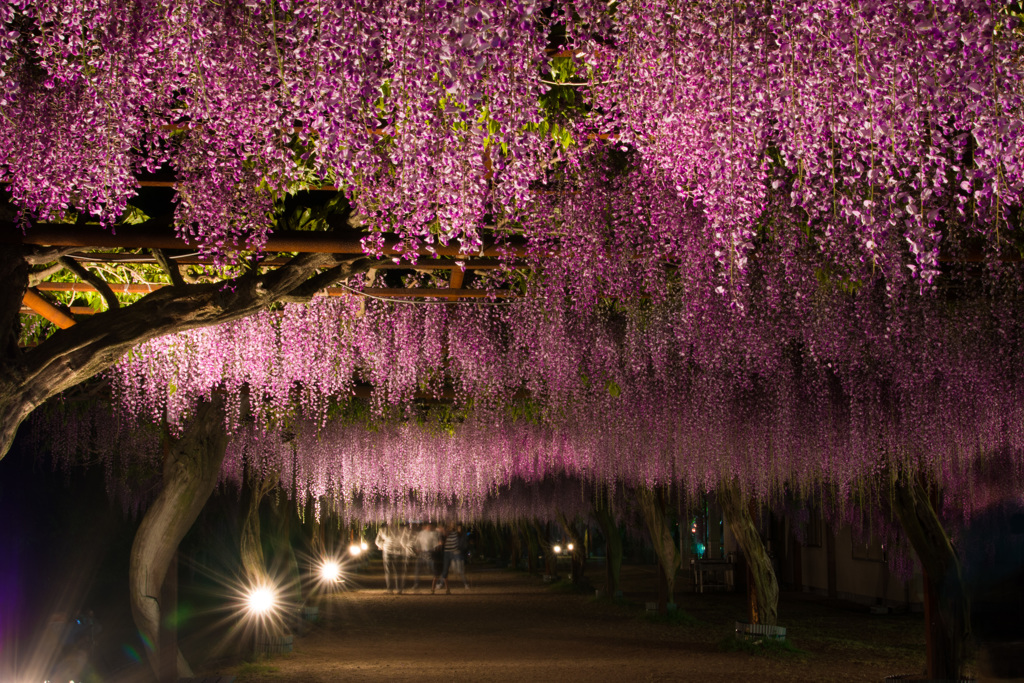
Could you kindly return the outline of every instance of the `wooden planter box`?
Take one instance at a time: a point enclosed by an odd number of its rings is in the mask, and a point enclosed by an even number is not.
[[[269,636],[263,636],[257,639],[256,644],[256,652],[259,654],[265,654],[269,655],[289,653],[293,651],[293,634]]]
[[[751,624],[743,622],[735,622],[735,635],[737,639],[755,642],[759,642],[765,640],[785,640],[786,636],[786,628],[784,627],[759,624]]]
[[[883,681],[890,682],[902,681],[909,683],[973,683],[977,680],[973,678],[943,679],[930,679],[919,673],[917,674],[900,674],[888,676]]]

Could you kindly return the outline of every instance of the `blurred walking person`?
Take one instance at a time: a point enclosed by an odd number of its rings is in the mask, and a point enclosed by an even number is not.
[[[420,579],[424,569],[432,579],[434,575],[431,553],[440,543],[440,538],[431,523],[424,523],[415,537],[415,548],[416,556],[414,584],[411,588],[415,589],[419,587]]]
[[[402,594],[409,582],[408,578],[412,560],[415,556],[415,537],[411,528],[407,523],[401,523],[398,536],[398,549],[401,556],[400,565],[400,572],[398,590],[398,594]]]
[[[444,536],[444,529],[440,524],[435,532],[436,543],[430,552],[431,565],[433,574],[431,589],[431,593],[434,594],[439,584],[443,582],[447,589],[447,582],[442,578],[442,574],[444,566],[444,557],[445,557],[443,540]]]
[[[453,559],[451,568],[462,580],[466,589],[470,588],[466,571],[467,563],[469,559],[469,535],[463,528],[461,524],[455,526],[458,536],[458,553]]]
[[[449,572],[454,563],[458,572],[461,565],[461,572],[465,587],[468,588],[468,582],[466,579],[462,552],[463,542],[460,540],[463,535],[461,531],[461,526],[451,525],[445,537],[444,544],[444,556],[442,573],[442,577],[445,583],[446,594],[450,594],[450,585],[448,579]]]
[[[378,531],[375,542],[377,548],[381,550],[383,559],[386,589],[388,593],[401,592],[401,565],[403,558],[403,554],[400,541],[399,530],[389,525],[384,525]]]

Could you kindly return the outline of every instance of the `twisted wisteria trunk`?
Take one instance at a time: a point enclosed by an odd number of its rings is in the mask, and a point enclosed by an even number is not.
[[[666,502],[662,491],[640,486],[637,490],[637,500],[659,561],[660,568],[666,583],[668,604],[674,603],[674,588],[676,576],[681,564],[681,555],[672,534]]]
[[[508,567],[514,570],[518,568],[520,559],[522,552],[522,545],[520,536],[515,527],[510,525],[510,526],[502,528],[495,526],[495,532],[499,538],[499,543],[505,556],[508,560]]]
[[[532,524],[534,530],[534,534],[538,541],[540,549],[543,554],[545,567],[544,571],[547,576],[554,578],[558,576],[557,559],[552,546],[550,536],[550,523],[546,522],[542,523],[538,520],[534,520]]]
[[[4,283],[0,290],[0,458],[9,449],[20,424],[35,407],[26,402],[21,389],[21,381],[18,365],[23,353],[18,344],[21,330],[20,311],[24,295],[28,287],[29,267],[22,249],[0,247],[0,282]]]
[[[525,543],[527,551],[527,570],[529,574],[536,574],[536,560],[537,556],[542,550],[542,534],[538,531],[536,523],[532,523],[525,521],[520,521],[520,536],[525,539]],[[545,558],[548,552],[545,550]]]
[[[21,249],[15,248],[0,249],[0,280],[4,285],[0,290],[0,332],[3,336],[0,340],[0,354],[5,364],[19,355],[18,343],[20,330],[20,310],[23,298],[28,285],[29,267]]]
[[[223,422],[222,398],[215,396],[212,402],[200,404],[193,422],[181,437],[168,444],[165,456],[161,491],[144,516],[137,531],[130,555],[130,598],[133,617],[140,633],[154,645],[154,650],[148,653],[150,662],[155,672],[160,676],[160,623],[164,615],[160,601],[161,589],[167,576],[168,568],[181,540],[195,521],[216,485],[228,442]],[[193,674],[189,665],[179,651],[177,658],[178,677],[188,677]]]
[[[265,557],[263,550],[260,514],[259,510],[263,500],[277,483],[277,475],[275,471],[270,474],[262,476],[251,481],[245,516],[242,526],[240,542],[240,555],[244,574],[250,586],[261,586],[266,584],[268,579]]]
[[[744,497],[737,482],[723,483],[718,490],[718,499],[726,521],[744,554],[749,571],[748,592],[749,614],[750,623],[777,626],[779,588],[772,561],[754,523],[749,501]]]
[[[929,494],[920,481],[900,481],[894,486],[892,504],[902,527],[921,562],[923,573],[925,601],[927,657],[927,676],[931,679],[959,679],[963,673],[965,645],[970,634],[969,604],[957,555],[930,499]]]
[[[593,515],[600,527],[606,543],[606,557],[607,589],[609,596],[616,596],[621,594],[621,583],[620,579],[623,548],[622,547],[622,539],[617,522],[606,501],[599,497],[593,508]]]
[[[572,543],[573,547],[571,551],[571,580],[573,584],[578,585],[583,584],[587,551],[585,534],[580,534],[575,526],[564,513],[558,512],[558,519],[559,523],[566,535],[566,540]]]
[[[286,498],[275,501],[271,508],[275,519],[275,526],[271,540],[271,549],[274,556],[273,562],[275,567],[280,567],[282,594],[288,604],[297,605],[302,604],[302,591],[301,576],[291,536],[293,520],[296,511],[292,501]]]

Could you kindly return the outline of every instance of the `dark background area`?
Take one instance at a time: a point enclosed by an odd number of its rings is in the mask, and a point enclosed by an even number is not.
[[[0,678],[6,681],[13,671],[33,681],[39,674],[49,675],[58,663],[78,649],[89,650],[87,673],[105,676],[137,666],[144,656],[143,645],[132,623],[128,594],[128,560],[137,522],[106,494],[101,467],[66,472],[54,468],[48,455],[30,445],[23,431],[8,455],[0,461],[0,659]]]

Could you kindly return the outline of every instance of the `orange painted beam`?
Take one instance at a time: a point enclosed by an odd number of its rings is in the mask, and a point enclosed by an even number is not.
[[[450,289],[436,288],[365,288],[361,293],[365,295],[387,297],[438,297],[461,298],[485,298],[491,293],[487,290],[475,289],[459,289],[454,292]],[[37,286],[39,291],[82,293],[98,291],[91,284],[82,282],[43,282]],[[170,285],[163,283],[135,283],[129,284],[109,282],[107,284],[115,294],[147,294]],[[360,294],[343,287],[329,287],[323,291],[330,296],[341,296],[347,294]],[[504,290],[494,291],[495,296],[504,298],[516,296],[515,294]],[[461,274],[458,269],[452,270]]]
[[[492,295],[502,298],[513,298],[517,296],[515,293],[505,290],[461,289],[454,291],[450,289],[428,288],[366,288],[361,292],[366,295],[393,297],[434,297],[454,299],[461,298],[485,298]],[[333,295],[332,291],[327,292]]]
[[[464,273],[462,269],[458,268],[453,268],[451,272],[449,283],[449,288],[453,290],[458,290],[462,288],[464,277]],[[455,300],[458,296],[455,295],[447,297],[451,300]]]
[[[23,232],[17,225],[0,223],[0,243],[93,248],[138,248],[195,249],[199,246],[177,237],[169,226],[117,226],[116,234],[97,225],[35,224]],[[283,231],[271,233],[264,247],[265,252],[329,253],[352,255],[364,254],[361,240],[367,234],[353,229],[342,229],[329,232]],[[416,253],[421,256],[437,256],[467,258],[480,257],[498,258],[504,250],[519,258],[526,255],[525,245],[521,243],[506,245],[502,249],[492,246],[468,254],[455,245],[432,245],[433,251],[421,246]],[[396,249],[399,240],[393,236],[386,236],[384,254],[392,256],[404,253]]]
[[[35,291],[30,289],[25,292],[23,299],[23,304],[39,315],[53,323],[63,330],[75,325],[75,320],[48,301]]]
[[[71,312],[72,315],[92,315],[100,312],[89,306],[70,306],[66,308]],[[34,315],[37,313],[23,304],[19,312],[26,315]]]
[[[180,183],[175,180],[165,180],[143,179],[138,181],[140,187],[152,187],[177,189]],[[305,191],[338,191],[337,185],[321,185],[319,186],[309,186]]]
[[[80,263],[101,263],[156,264],[157,260],[144,253],[96,252],[80,251],[69,256]],[[454,260],[441,261],[430,259],[421,261],[414,265],[389,262],[381,262],[373,267],[378,270],[445,270],[459,267]],[[467,259],[463,260],[465,270],[490,270],[502,268],[501,263],[496,259]],[[208,261],[201,260],[197,254],[193,254],[171,258],[178,265],[207,265]],[[274,267],[286,264],[290,257],[279,256],[259,262],[261,266]]]
[[[96,292],[97,290],[93,285],[83,282],[43,282],[36,287],[40,291],[81,293],[81,292]],[[111,282],[107,282],[107,284],[115,294],[147,294],[167,286],[163,283],[134,283],[130,284]]]

